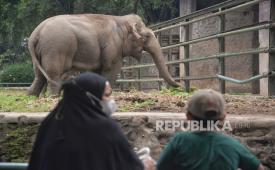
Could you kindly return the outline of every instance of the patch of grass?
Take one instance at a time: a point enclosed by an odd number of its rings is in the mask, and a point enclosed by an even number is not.
[[[249,96],[250,95],[251,97],[251,93],[231,93],[230,95],[244,96]]]
[[[119,107],[118,111],[121,112],[129,112],[138,110],[142,108],[150,108],[150,107],[155,105],[156,102],[150,99],[147,99],[147,100],[139,102],[140,101],[135,101],[135,102],[131,104],[127,104],[120,107]]]
[[[129,106],[124,106],[122,107],[118,107],[118,110],[116,111],[121,112],[130,112],[134,110]]]
[[[149,107],[155,104],[155,101],[154,101],[150,99],[146,100],[142,102],[135,102],[133,105],[134,108],[144,108]]]
[[[186,97],[190,95],[190,93],[185,92],[184,89],[180,88],[182,87],[178,87],[176,88],[163,88],[161,89],[161,93],[171,95],[173,96]]]
[[[147,93],[134,90],[127,92],[118,92],[112,93],[115,99],[119,106],[118,112],[145,111],[152,111],[150,110],[159,111],[171,111],[180,112],[183,107],[182,104],[177,104],[181,101],[185,101],[189,94],[185,92],[182,89],[175,88],[171,89],[164,89],[161,91],[151,91]],[[31,96],[26,96],[26,90],[12,90],[0,89],[0,112],[48,112],[52,110],[56,105],[60,98],[55,98],[47,97],[41,97],[39,98]]]
[[[0,89],[0,112],[46,112],[51,110],[55,105],[58,99],[44,98],[39,98],[32,96],[27,96],[25,90],[6,90]]]

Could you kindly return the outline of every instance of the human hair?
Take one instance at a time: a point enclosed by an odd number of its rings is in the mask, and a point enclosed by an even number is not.
[[[209,121],[213,121],[213,123],[215,123],[221,120],[216,118],[215,117],[217,113],[218,112],[212,111],[208,111],[204,112],[204,115],[208,118],[200,118],[196,116],[189,111],[187,111],[187,113],[192,119],[192,120],[200,122],[203,122],[203,127],[205,128],[209,125],[207,124]]]

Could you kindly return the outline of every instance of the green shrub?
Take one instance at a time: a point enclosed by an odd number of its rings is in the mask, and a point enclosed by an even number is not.
[[[30,125],[25,125],[21,124],[23,125],[19,125],[12,127],[10,124],[10,128],[14,128],[10,131],[4,131],[4,138],[1,139],[2,148],[0,151],[0,160],[2,159],[3,161],[10,162],[25,162],[29,160],[29,157],[32,149],[33,141],[34,140],[37,129],[37,125],[34,124]]]
[[[32,70],[32,65],[29,63],[21,63],[19,64],[15,64],[7,66],[0,72],[0,82],[5,83],[30,83],[33,81],[34,77],[33,68]]]

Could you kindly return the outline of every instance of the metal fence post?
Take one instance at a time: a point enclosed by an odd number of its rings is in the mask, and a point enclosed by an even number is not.
[[[264,0],[259,2],[259,22],[263,22],[267,21],[267,22],[275,20],[275,4],[274,0]],[[275,54],[271,52],[267,53],[263,53],[258,56],[260,56],[259,65],[259,70],[260,74],[271,71],[275,70]],[[260,47],[270,47],[268,48],[274,47],[275,43],[275,33],[274,28],[270,28],[268,29],[260,30],[259,33],[259,37]],[[275,77],[273,76],[274,77],[270,77],[263,79],[260,80],[260,94],[266,96],[268,96],[275,95]]]
[[[190,54],[190,45],[188,44],[186,45],[184,45],[184,58],[187,59],[191,56],[189,56]],[[190,25],[186,25],[185,27],[184,25],[185,33],[185,42],[189,41],[190,37],[189,38],[190,30]],[[190,75],[190,73],[189,62],[185,62],[184,65],[185,77],[189,77]],[[184,80],[185,84],[185,88],[186,92],[190,92],[190,80]]]
[[[124,79],[125,78],[124,71],[125,70],[121,70],[120,76],[119,77],[120,79]],[[123,91],[124,89],[124,85],[123,84],[125,83],[120,83],[120,90]],[[122,62],[122,66],[125,66],[126,62],[126,59],[123,59]]]
[[[274,77],[269,77],[269,95],[273,95],[274,97],[275,93],[275,77],[273,76]],[[275,52],[269,51],[270,65],[269,71],[275,71]],[[270,33],[270,43],[269,47],[272,48],[270,47],[275,47],[275,29],[274,27],[269,29]],[[275,21],[275,4],[274,0],[272,0],[271,3],[271,9],[270,7],[271,15],[271,20],[274,21]]]
[[[138,68],[138,78],[140,81],[141,77],[141,70],[142,69]],[[138,82],[138,90],[141,91],[141,84],[142,83]],[[139,61],[139,66],[141,64]]]
[[[124,75],[123,71],[124,73],[123,69],[120,74],[119,76],[118,74],[118,79],[124,79]],[[124,90],[124,86],[122,85],[125,83],[120,83],[120,90],[123,91]]]
[[[170,28],[169,33],[168,45],[172,45],[172,28],[171,30]],[[169,49],[168,52],[168,62],[171,61],[172,61],[172,49]],[[171,75],[172,72],[172,66],[170,65],[168,65],[168,70]]]
[[[252,54],[252,75],[258,75],[259,73],[259,54]],[[255,48],[259,48],[259,33],[258,31],[254,31],[252,37],[253,35],[252,44],[252,48],[257,49]],[[251,82],[252,86],[252,94],[259,94],[260,92],[260,81],[258,80],[256,81]],[[259,19],[259,15],[258,10],[259,12],[258,4],[257,6],[253,6],[252,9],[254,11],[253,15],[254,15],[253,19],[253,23],[258,23]]]
[[[225,59],[223,58],[219,58],[219,74],[221,75],[225,75]],[[219,53],[224,53],[225,51],[225,39],[224,37],[220,37],[219,39],[218,37],[219,47]],[[225,31],[225,14],[223,14],[219,16],[220,22],[220,26],[219,24],[220,30],[221,33]],[[225,81],[223,80],[219,80],[219,88],[221,93],[224,94],[225,92]],[[221,9],[220,10],[221,12]]]
[[[189,15],[197,9],[197,0],[180,0],[180,16],[185,16]],[[184,37],[181,36],[180,40],[181,42],[184,41],[184,42],[189,41],[190,28],[190,24],[186,24],[185,26],[181,27],[181,35],[183,35]],[[180,64],[180,77],[184,77],[189,76],[189,63],[187,62],[183,64]],[[190,46],[189,44],[187,45],[182,46],[184,47],[180,47],[180,59],[182,58],[187,59],[189,58],[189,54]],[[185,89],[188,93],[190,90],[190,81],[188,80],[184,80],[185,88]],[[189,21],[189,19],[187,18],[183,20],[185,23]],[[183,32],[182,32],[184,29],[184,35]],[[182,73],[183,71],[184,69],[184,73]]]
[[[160,32],[157,37],[157,38],[159,42],[160,46],[162,46],[162,37],[161,32]],[[162,85],[160,81],[156,82],[158,83],[158,90],[161,90],[161,85]],[[158,74],[158,78],[160,78],[159,72]]]

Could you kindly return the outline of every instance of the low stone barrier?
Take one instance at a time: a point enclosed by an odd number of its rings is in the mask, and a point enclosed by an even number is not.
[[[151,148],[152,155],[156,160],[160,153],[171,137],[178,131],[186,130],[178,126],[174,130],[171,125],[181,121],[185,122],[185,114],[181,113],[157,113],[153,112],[147,113],[131,112],[133,113],[117,113],[112,116],[119,124],[133,147],[139,148],[147,146]],[[31,150],[32,144],[35,139],[36,132],[40,122],[43,120],[48,113],[0,113],[0,161],[19,162],[27,162]],[[275,116],[251,115],[228,115],[227,120],[230,124],[232,131],[223,132],[239,140],[251,150],[262,162],[266,167],[266,169],[275,169]],[[160,124],[164,130],[159,128]]]

